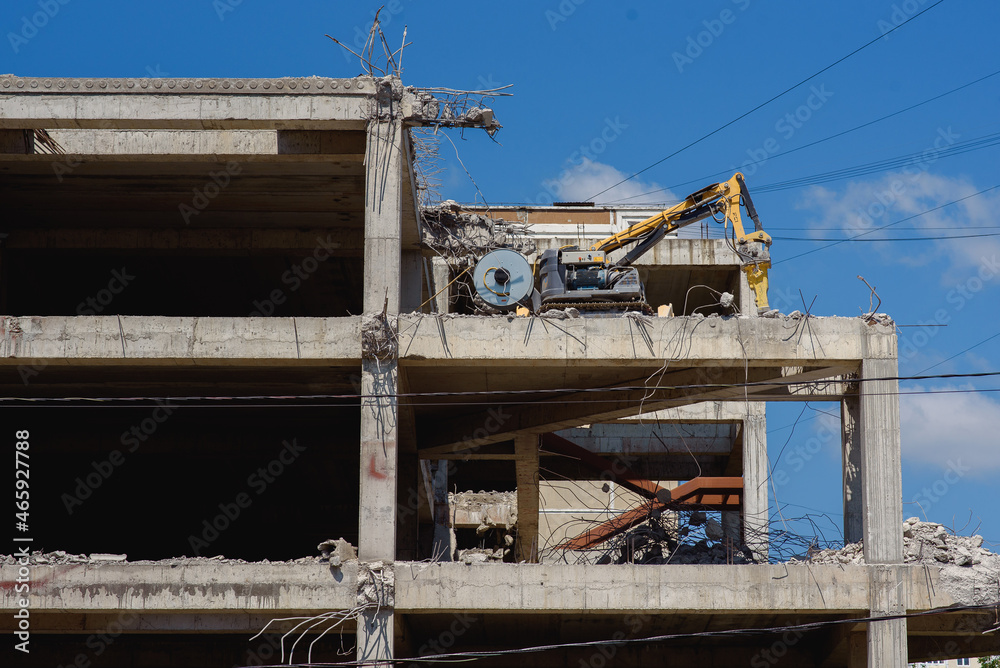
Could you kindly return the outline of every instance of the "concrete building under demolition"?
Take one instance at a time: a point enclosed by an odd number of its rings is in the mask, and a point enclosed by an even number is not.
[[[473,657],[482,666],[904,666],[910,661],[1000,653],[995,615],[1000,557],[935,525],[902,519],[896,336],[888,318],[758,314],[738,257],[723,239],[665,238],[637,264],[657,315],[633,311],[601,317],[569,307],[526,314],[482,308],[469,284],[479,253],[510,249],[531,258],[571,242],[581,247],[641,214],[584,207],[517,207],[489,210],[423,202],[422,150],[440,127],[499,129],[483,101],[452,91],[406,88],[395,78],[173,79],[46,79],[0,76],[0,185],[7,213],[0,224],[0,414],[22,481],[10,555],[1,564],[5,666],[237,666],[353,662],[368,666]],[[770,401],[830,401],[841,405],[845,543],[790,556],[769,531],[764,404]]]

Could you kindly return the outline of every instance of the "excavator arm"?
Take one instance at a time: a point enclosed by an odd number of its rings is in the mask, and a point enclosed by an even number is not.
[[[634,247],[611,267],[616,268],[627,267],[647,252],[666,235],[688,225],[721,214],[727,230],[731,222],[733,231],[732,239],[727,236],[732,248],[740,258],[742,271],[747,275],[749,286],[754,291],[758,312],[769,311],[767,296],[771,238],[763,229],[741,173],[737,173],[727,181],[711,185],[687,196],[685,200],[661,212],[591,246],[590,251],[609,253],[634,243]],[[741,215],[741,202],[755,226],[749,234],[744,227]]]

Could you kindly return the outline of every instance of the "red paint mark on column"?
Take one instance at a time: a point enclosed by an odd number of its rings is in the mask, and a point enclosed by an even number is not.
[[[374,478],[382,480],[387,479],[388,475],[378,470],[376,466],[375,455],[373,454],[370,459],[369,475]]]

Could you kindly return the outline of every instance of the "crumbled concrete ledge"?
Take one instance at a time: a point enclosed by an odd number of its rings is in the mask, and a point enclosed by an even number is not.
[[[128,560],[126,555],[112,555],[100,553],[86,554],[74,554],[56,550],[51,552],[37,551],[32,552],[27,565],[50,565],[85,564],[93,565],[110,564],[119,565],[123,564],[134,565],[193,565],[201,563],[250,564],[297,564],[322,563],[326,561],[321,557],[304,557],[291,560],[269,560],[251,561],[221,556],[205,557],[174,557],[156,560]],[[15,555],[1,555],[0,566],[11,565],[23,565]]]
[[[923,565],[940,567],[940,583],[955,600],[968,605],[977,605],[995,603],[1000,599],[1000,555],[983,548],[983,537],[976,535],[967,537],[952,535],[943,525],[931,522],[924,522],[913,516],[902,524],[904,544],[904,563],[908,565]],[[861,542],[849,544],[839,550],[826,549],[814,553],[804,563],[817,564],[864,564],[863,546]],[[793,558],[789,563],[803,563]]]

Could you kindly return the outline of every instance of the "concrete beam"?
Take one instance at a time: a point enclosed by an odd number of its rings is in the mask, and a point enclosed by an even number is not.
[[[122,157],[137,156],[148,162],[153,155],[157,161],[163,156],[183,156],[196,155],[233,156],[238,160],[247,155],[322,155],[332,160],[361,162],[364,156],[365,136],[363,131],[226,130],[164,130],[64,129],[51,131],[50,135],[64,149],[66,154],[86,156],[110,155]]]
[[[287,364],[317,365],[358,364],[360,360],[360,317],[326,318],[269,318],[125,316],[66,316],[22,317],[0,316],[0,365],[18,366],[31,359],[32,364],[71,365],[89,364],[112,365],[196,365],[200,363],[235,364],[251,361],[254,365]]]
[[[284,78],[279,79],[37,79],[2,76],[0,80],[0,129],[47,128],[154,129],[364,129],[369,111],[369,98],[376,91],[373,79]]]
[[[665,613],[696,613],[771,614],[776,610],[795,612],[868,613],[872,566],[787,564],[739,566],[609,566],[485,564],[473,567],[456,563],[396,562],[395,608],[402,612],[510,612],[593,613],[653,611]],[[32,608],[33,612],[104,613],[125,610],[147,614],[200,612],[241,616],[251,613],[345,610],[355,608],[358,580],[357,563],[349,562],[336,569],[322,563],[237,563],[200,559],[159,562],[32,566]],[[915,612],[962,603],[946,593],[939,568],[920,566],[878,567],[886,582],[893,582],[909,600],[908,611]],[[11,586],[0,588],[0,611],[16,611],[18,595]],[[18,566],[0,566],[0,582],[11,583],[18,577]]]
[[[107,228],[17,229],[10,232],[4,247],[11,249],[135,250],[167,250],[208,251],[221,254],[250,255],[313,253],[318,248],[333,250],[336,257],[359,256],[363,247],[363,230],[347,228],[345,224],[301,229],[272,229],[236,227],[166,229],[162,228]]]
[[[222,634],[237,633],[252,636],[264,628],[270,622],[269,631],[283,633],[292,629],[298,621],[274,622],[276,613],[221,610],[215,613],[195,612],[96,612],[64,612],[36,613],[31,618],[31,630],[40,633],[77,634],[107,633],[109,629],[124,627],[124,633],[189,634]],[[11,615],[4,615],[0,620],[0,632],[12,632],[17,630],[17,620]],[[288,610],[281,615],[308,617],[318,614],[315,610]],[[355,629],[354,620],[346,620],[338,630],[353,633]]]
[[[661,390],[584,391],[559,395],[552,399],[536,401],[527,406],[504,409],[511,412],[494,431],[488,431],[481,426],[501,422],[492,418],[495,407],[454,419],[443,425],[438,421],[418,427],[421,445],[426,449],[449,447],[456,451],[475,449],[488,444],[510,440],[516,433],[546,433],[635,415],[644,410],[651,410],[706,401],[726,400],[735,401],[756,400],[756,393],[769,391],[784,382],[808,382],[843,374],[844,367],[798,368],[795,373],[787,373],[781,368],[761,368],[752,366],[747,369],[687,369],[670,372],[661,382]],[[624,385],[630,389],[634,382]]]
[[[687,455],[692,454],[729,455],[733,448],[733,443],[739,431],[739,423],[694,424],[674,423],[659,424],[655,421],[649,421],[644,424],[632,423],[612,423],[598,424],[555,432],[560,436],[594,453],[602,454],[657,455]]]
[[[397,564],[396,609],[401,612],[435,611],[440,612],[532,612],[558,614],[598,614],[651,611],[661,614],[706,613],[757,614],[822,612],[865,615],[869,610],[870,566],[785,565],[705,566],[678,565],[652,568],[640,565],[607,566],[486,564],[473,567],[454,563],[418,564]],[[910,610],[925,609],[954,602],[939,586],[939,568],[894,567],[911,599]]]
[[[144,613],[176,613],[215,612],[241,615],[271,611],[309,611],[313,614],[330,610],[349,610],[356,605],[357,583],[357,563],[346,563],[339,570],[322,563],[304,564],[276,563],[260,564],[230,563],[199,559],[181,562],[31,566],[31,611],[78,612],[134,611]],[[0,610],[16,610],[18,595],[11,586],[0,587]],[[17,566],[1,566],[0,582],[13,583],[19,575]]]
[[[728,402],[704,402],[702,403],[682,406],[646,413],[630,418],[621,419],[616,422],[625,424],[641,422],[646,424],[653,423],[680,423],[691,424],[727,422],[741,422],[747,414],[756,414],[757,409],[763,411],[762,406],[756,403],[751,403],[749,413],[746,405]]]
[[[878,326],[870,330],[860,318],[818,318],[810,320],[811,336],[794,337],[798,320],[749,317],[741,318],[654,318],[645,324],[629,318],[552,320],[544,318],[458,318],[441,321],[429,316],[410,314],[401,316],[400,357],[405,365],[438,365],[445,359],[452,365],[525,367],[542,362],[580,366],[632,365],[643,366],[668,360],[686,366],[714,366],[733,367],[777,365],[789,366],[838,364],[856,369],[865,356],[864,339],[873,337],[894,338],[890,328]]]

